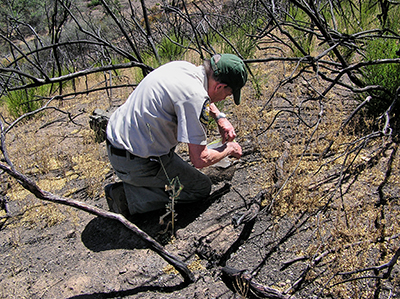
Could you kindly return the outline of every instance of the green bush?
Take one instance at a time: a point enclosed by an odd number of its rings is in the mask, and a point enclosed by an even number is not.
[[[38,32],[44,32],[47,28],[46,9],[46,5],[49,6],[49,4],[44,1],[38,0],[16,0],[14,1],[1,1],[0,8],[0,13],[2,17],[0,19],[0,25],[3,30],[11,30],[10,27],[16,28],[24,34],[31,34],[31,30],[26,26],[24,26],[20,23],[16,23],[15,20],[22,21],[22,23],[28,24]]]
[[[99,0],[91,0],[87,5],[87,7],[95,7],[101,4]]]
[[[174,35],[169,36],[169,38],[165,37],[161,40],[161,42],[157,45],[158,49],[158,52],[162,61],[163,60],[171,61],[176,59],[180,59],[180,57],[184,51],[186,49],[179,45],[179,43],[178,38]]]
[[[241,55],[245,59],[249,59],[254,58],[257,47],[257,42],[246,34],[251,30],[244,24],[242,28],[236,28],[230,27],[229,30],[225,30],[224,35],[230,40],[234,47]],[[232,48],[230,45],[223,41],[222,53],[233,53]]]
[[[31,112],[41,107],[43,101],[34,95],[38,92],[38,89],[32,89],[27,90],[18,90],[9,92],[3,99],[7,107],[8,111],[12,116],[16,118],[26,113]]]
[[[287,28],[290,33],[296,41],[299,46],[308,54],[311,54],[314,49],[314,45],[313,38],[312,34],[305,34],[303,30],[299,30],[295,27],[304,27],[304,26],[308,27],[311,22],[309,16],[301,9],[294,5],[290,5],[288,13],[285,17],[288,23],[292,24],[294,26],[288,26]],[[293,45],[291,48],[291,52],[294,57],[304,57],[302,51]]]
[[[369,104],[368,109],[369,113],[373,115],[380,115],[389,107],[395,97],[395,93],[400,84],[400,63],[387,63],[383,64],[368,65],[363,74],[366,85],[378,85],[384,88],[384,90],[376,90],[371,92],[372,100]],[[381,59],[391,59],[398,58],[396,51],[400,50],[396,40],[392,39],[385,39],[381,38],[368,41],[366,45],[365,57],[366,61],[373,61]],[[396,110],[398,111],[400,103],[397,102]]]

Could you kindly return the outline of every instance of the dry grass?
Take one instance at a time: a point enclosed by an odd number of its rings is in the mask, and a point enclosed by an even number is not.
[[[262,153],[262,160],[253,161],[251,167],[258,172],[250,173],[248,178],[252,186],[258,185],[258,188],[249,188],[249,195],[253,197],[258,189],[270,187],[273,183],[271,163],[279,158],[283,151],[283,142],[288,140],[291,145],[291,156],[285,164],[286,178],[290,179],[275,199],[272,213],[278,218],[286,216],[295,219],[305,210],[316,216],[311,217],[308,224],[314,231],[310,245],[300,251],[302,256],[317,257],[325,252],[329,253],[325,259],[323,269],[312,269],[307,276],[308,281],[316,280],[317,284],[325,287],[323,293],[332,294],[337,297],[368,298],[374,290],[373,284],[365,279],[356,280],[351,283],[341,283],[346,276],[337,274],[367,268],[371,266],[384,264],[391,259],[398,246],[396,241],[400,235],[398,198],[399,184],[399,169],[394,165],[400,165],[398,151],[391,165],[387,164],[394,149],[390,139],[375,139],[362,146],[358,139],[372,130],[372,120],[355,121],[337,135],[336,133],[356,103],[346,102],[335,93],[330,93],[326,99],[323,117],[317,131],[304,125],[293,115],[282,113],[275,119],[282,106],[291,106],[285,101],[288,97],[296,108],[304,97],[304,93],[301,89],[301,84],[296,84],[292,89],[276,94],[266,110],[263,101],[254,101],[254,94],[248,91],[243,104],[235,110],[240,135],[245,139],[250,139],[253,147]],[[383,183],[383,198],[395,198],[385,206],[377,207],[378,196],[376,191]],[[330,139],[335,141],[331,149],[333,156],[325,159],[319,159],[312,153],[319,154],[328,146]],[[267,67],[265,77],[273,78],[276,83],[282,75],[283,68],[272,76]],[[316,118],[319,108],[314,102],[305,108]],[[268,98],[272,90],[264,85],[263,98]],[[258,137],[256,133],[271,125],[270,129]],[[368,272],[362,272],[351,277],[369,276]],[[391,174],[387,177],[387,168],[391,166]],[[359,144],[361,150],[351,152]],[[263,78],[261,70],[257,70],[258,75]],[[399,277],[395,275],[394,280],[399,282]],[[333,175],[337,175],[331,179],[323,180]],[[320,277],[321,271],[325,271],[324,275]],[[387,145],[387,150],[381,150]],[[341,172],[343,176],[339,182]]]
[[[88,126],[89,115],[96,108],[108,109],[110,101],[105,94],[81,96],[74,99],[52,103],[55,107],[70,113],[74,119],[74,123],[70,121],[66,115],[53,110],[48,110],[32,118],[24,120],[10,131],[6,139],[8,154],[15,167],[20,171],[35,179],[40,188],[63,196],[70,196],[79,191],[76,187],[69,187],[68,182],[80,181],[86,195],[92,198],[101,196],[103,192],[102,185],[106,175],[111,169],[108,161],[103,159],[104,155],[104,147],[95,142],[93,133]],[[11,201],[27,201],[26,206],[20,220],[20,225],[41,226],[50,226],[63,221],[66,217],[55,205],[38,202],[32,199],[32,195],[15,181],[9,178],[10,188],[7,193]],[[1,112],[8,122],[12,122],[4,106]],[[126,92],[114,92],[116,102],[121,100],[116,96],[124,97]]]

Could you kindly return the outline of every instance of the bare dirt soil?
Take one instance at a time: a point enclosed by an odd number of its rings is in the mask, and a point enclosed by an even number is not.
[[[171,243],[171,232],[161,233],[167,227],[159,225],[159,218],[164,211],[135,216],[130,219],[139,227],[164,245],[169,252],[177,256],[187,263],[195,275],[197,282],[185,287],[179,287],[183,281],[179,274],[155,253],[146,248],[146,244],[120,223],[69,208],[48,203],[43,203],[51,209],[56,209],[65,216],[64,220],[53,225],[48,225],[48,219],[34,219],[32,224],[21,225],[20,221],[30,209],[41,209],[42,203],[30,196],[25,200],[10,200],[8,207],[11,217],[1,231],[1,297],[6,298],[185,298],[230,298],[233,294],[220,279],[217,265],[212,264],[213,256],[220,256],[228,249],[240,232],[231,225],[231,219],[235,212],[244,209],[244,201],[239,195],[247,170],[243,168],[235,173],[232,179],[226,182],[221,182],[214,186],[214,190],[229,190],[227,194],[212,201],[177,208],[176,239]],[[78,179],[70,182],[65,190],[72,189],[71,183],[78,191],[73,197],[101,208],[108,209],[104,196],[91,198],[86,195],[84,182]],[[209,252],[210,261],[198,255],[197,251],[200,245],[210,247],[202,252]],[[103,143],[99,148],[102,160],[107,161],[105,147]],[[104,186],[115,179],[110,171],[103,183]],[[233,168],[240,167],[236,165],[224,172],[232,172]],[[35,216],[40,218],[42,213],[38,210]],[[230,185],[235,187],[236,192],[228,189]]]
[[[205,202],[184,206],[178,206],[176,210],[175,236],[172,241],[171,227],[159,224],[159,217],[166,211],[159,211],[142,215],[132,216],[129,220],[165,246],[167,250],[187,263],[195,276],[196,282],[186,287],[181,276],[157,254],[146,248],[146,244],[119,222],[95,216],[79,210],[38,200],[31,194],[22,192],[10,194],[13,183],[3,172],[2,178],[4,193],[9,195],[7,207],[10,218],[3,220],[0,234],[1,250],[0,282],[1,286],[0,298],[210,298],[231,298],[233,294],[220,279],[219,265],[215,264],[237,238],[241,230],[232,226],[232,215],[245,208],[245,202],[239,194],[243,194],[242,185],[246,185],[247,170],[243,159],[227,169],[211,169],[214,173],[213,197]],[[69,112],[76,116],[73,123],[58,114],[39,120],[36,128],[27,127],[21,130],[26,134],[34,136],[39,144],[47,136],[53,138],[50,144],[52,151],[58,147],[59,160],[69,160],[67,152],[86,153],[86,143],[80,138],[73,138],[77,130],[88,130],[89,112],[83,104]],[[100,179],[101,188],[95,196],[88,196],[88,178],[80,175],[67,181],[60,190],[48,190],[63,195],[68,194],[73,198],[104,209],[108,209],[102,188],[116,179],[109,165],[104,142],[97,145],[98,159],[107,165],[105,173]],[[45,174],[30,168],[27,175],[38,181],[46,177],[54,180],[71,175],[67,172],[74,169],[72,161],[65,161],[63,169],[56,167]],[[11,149],[18,141],[18,136],[11,134]],[[15,150],[10,150],[10,157],[19,156]],[[27,159],[35,160],[34,154]],[[186,159],[184,151],[181,155]],[[248,193],[247,186],[244,194]]]

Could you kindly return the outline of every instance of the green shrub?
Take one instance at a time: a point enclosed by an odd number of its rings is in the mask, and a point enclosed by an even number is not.
[[[174,35],[172,35],[168,37],[170,38],[164,37],[161,41],[158,45],[157,45],[160,58],[163,60],[171,61],[176,59],[180,59],[180,57],[184,51],[186,49],[179,45],[179,43],[178,38]]]
[[[303,30],[299,30],[295,27],[309,27],[311,23],[309,16],[301,9],[294,5],[290,5],[288,13],[285,17],[289,24],[290,23],[294,25],[286,28],[290,33],[297,43],[307,54],[311,54],[314,49],[314,41],[312,34],[305,34]],[[304,55],[300,49],[293,45],[291,48],[291,52],[294,57],[303,57]],[[312,29],[311,27],[307,29]]]
[[[26,113],[31,112],[41,107],[43,101],[34,95],[43,90],[43,87],[39,89],[19,90],[9,92],[3,99],[7,107],[7,109],[11,116],[16,118]]]
[[[87,7],[94,7],[100,5],[100,1],[98,0],[91,0],[87,5]]]
[[[400,85],[400,63],[387,63],[385,64],[380,64],[370,65],[365,68],[364,74],[364,79],[367,85],[377,85],[381,86],[386,90],[377,90],[370,93],[373,99],[369,104],[368,109],[370,114],[374,115],[378,115],[384,112],[389,107],[393,100],[397,89]],[[392,39],[385,39],[381,38],[368,41],[366,45],[365,57],[366,61],[372,61],[382,59],[391,59],[398,58],[396,51],[400,50],[396,40]],[[398,111],[400,103],[398,101],[396,108]]]
[[[248,26],[245,25],[241,28],[236,28],[230,27],[229,30],[225,32],[225,36],[230,40],[234,47],[241,55],[245,59],[249,59],[254,58],[257,47],[257,41],[248,36],[247,32],[249,32]],[[232,48],[230,45],[224,42],[222,48],[224,53],[233,53]]]
[[[44,1],[38,0],[17,0],[13,1],[0,1],[0,15],[1,13],[0,24],[2,30],[11,30],[9,27],[17,28],[23,34],[32,34],[31,29],[25,26],[21,24],[28,24],[38,32],[44,32],[47,28],[47,24],[46,13],[49,9],[48,6],[46,10],[46,5],[49,6],[49,4]]]

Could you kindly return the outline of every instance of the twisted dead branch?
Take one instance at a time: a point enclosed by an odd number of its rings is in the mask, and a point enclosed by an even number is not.
[[[115,220],[121,223],[146,243],[148,247],[159,255],[166,261],[176,268],[177,271],[181,274],[184,279],[184,282],[188,284],[194,282],[194,274],[188,269],[186,264],[170,253],[160,244],[150,236],[124,217],[124,216],[98,208],[89,204],[72,199],[59,196],[47,191],[41,189],[33,180],[16,170],[8,156],[5,144],[5,130],[2,122],[0,122],[1,130],[1,150],[5,160],[8,165],[0,163],[0,169],[7,173],[9,175],[17,180],[19,184],[34,195],[39,199],[68,206],[102,217]]]
[[[230,289],[239,294],[245,298],[258,298],[281,299],[288,299],[290,298],[295,299],[295,297],[293,296],[286,295],[273,288],[267,287],[260,284],[256,282],[253,278],[251,274],[244,270],[238,270],[228,267],[224,267],[222,270],[222,275],[223,279],[230,288]]]

